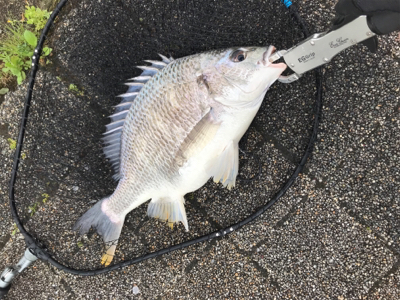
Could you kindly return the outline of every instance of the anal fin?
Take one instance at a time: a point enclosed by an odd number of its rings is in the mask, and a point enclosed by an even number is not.
[[[206,169],[210,176],[214,178],[215,183],[222,182],[223,186],[229,189],[235,186],[236,179],[238,172],[238,142],[230,141],[221,153],[216,157],[209,162]]]
[[[150,217],[158,218],[161,220],[169,221],[168,222],[172,230],[174,223],[182,222],[187,232],[189,230],[186,213],[184,205],[184,197],[180,195],[180,197],[173,199],[169,197],[157,198],[152,199],[148,206],[147,213]]]

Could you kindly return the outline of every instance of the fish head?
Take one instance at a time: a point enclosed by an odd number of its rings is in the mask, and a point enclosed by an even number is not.
[[[215,100],[225,105],[235,107],[246,107],[256,105],[261,103],[267,90],[278,78],[287,66],[283,63],[273,63],[269,62],[269,58],[276,49],[273,45],[268,47],[247,47],[231,48],[224,51],[214,66],[214,76],[209,76],[207,84],[213,88],[215,96]]]

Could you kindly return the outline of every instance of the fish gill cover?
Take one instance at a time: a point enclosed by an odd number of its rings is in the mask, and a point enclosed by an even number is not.
[[[79,1],[71,0],[62,10],[47,38],[54,51],[48,63],[40,68],[36,79],[23,149],[23,157],[15,187],[15,197],[20,216],[28,229],[48,250],[57,260],[71,267],[82,269],[99,267],[104,242],[94,231],[81,238],[72,228],[77,219],[97,201],[113,192],[116,186],[111,165],[103,155],[101,138],[108,120],[119,100],[116,96],[127,91],[123,83],[142,72],[134,66],[144,65],[143,60],[158,60],[158,53],[177,58],[209,50],[237,46],[266,46],[272,44],[278,49],[287,49],[304,38],[298,25],[292,20],[288,11],[279,1],[238,1],[234,0],[214,1],[103,1],[94,8],[89,0]],[[239,179],[258,177],[253,181],[239,180],[235,188],[229,191],[210,181],[196,192],[186,195],[186,209],[191,230],[187,233],[182,224],[171,229],[162,222],[146,216],[147,203],[128,213],[113,264],[189,240],[225,227],[241,220],[269,201],[291,174],[305,149],[310,133],[315,89],[313,75],[308,73],[305,79],[289,86],[277,83],[271,87],[259,112],[240,144]],[[267,222],[274,217],[269,213],[261,222]],[[296,89],[296,93],[287,94],[287,89]]]

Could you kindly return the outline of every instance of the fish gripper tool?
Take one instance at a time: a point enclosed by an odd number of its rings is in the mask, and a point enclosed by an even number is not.
[[[375,36],[368,24],[367,16],[363,15],[335,30],[321,33],[317,33],[312,35],[295,46],[287,50],[281,50],[277,51],[270,56],[269,61],[273,62],[283,58],[288,67],[295,73],[286,76],[280,76],[278,80],[283,83],[290,83],[296,81],[305,73],[320,66],[330,62],[332,58],[344,50],[371,37]]]

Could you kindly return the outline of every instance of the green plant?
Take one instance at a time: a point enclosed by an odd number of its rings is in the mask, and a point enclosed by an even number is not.
[[[28,206],[28,211],[30,214],[30,216],[33,216],[37,211],[39,203],[37,202],[35,202],[32,206]]]
[[[9,89],[7,88],[1,88],[0,91],[0,95],[4,95],[4,94],[8,93]]]
[[[79,95],[79,96],[83,96],[84,94],[83,90],[81,90],[74,84],[70,84],[69,86],[69,90]]]
[[[39,30],[43,28],[50,14],[45,10],[44,12],[38,8],[27,6],[25,12],[26,22],[16,21],[9,20],[5,30],[5,38],[0,43],[0,65],[5,65],[1,70],[3,74],[9,74],[16,77],[19,85],[26,77],[26,72],[31,68],[31,61],[37,42]],[[52,49],[48,47],[43,47],[42,57],[46,57],[51,53]],[[30,27],[34,27],[31,32]]]
[[[1,68],[3,73],[8,73],[17,77],[18,83],[19,84],[24,80],[26,76],[24,71],[30,67],[30,58],[33,54],[33,50],[28,43],[27,39],[32,43],[34,42],[30,33],[25,33],[24,27],[21,23],[17,22],[10,22],[11,24],[7,25],[6,30],[6,36],[4,40],[0,46],[0,58],[3,62],[5,67]]]
[[[0,47],[0,58],[3,62],[5,67],[2,68],[2,72],[11,74],[16,77],[19,85],[26,77],[25,71],[29,70],[31,66],[31,58],[37,43],[37,38],[34,33],[24,28],[23,23],[12,23],[6,27],[6,36]],[[52,49],[44,46],[42,54],[43,57],[47,56],[51,53]]]
[[[48,195],[50,194],[44,193],[42,195],[44,198],[42,200],[43,203],[46,203],[48,200],[50,196]]]
[[[16,149],[17,142],[15,142],[17,141],[10,138],[7,139],[7,140],[9,144],[10,149],[12,150]]]
[[[11,233],[12,237],[13,236],[17,233],[19,232],[19,228],[17,226],[15,222],[14,224],[14,228],[12,232]]]
[[[50,196],[49,194],[45,193],[44,193],[40,195],[43,197],[40,203],[40,201],[35,202],[33,205],[29,206],[28,207],[28,213],[30,213],[30,216],[33,216],[37,211],[41,205],[41,202],[44,204],[49,200]]]
[[[27,24],[31,24],[35,26],[35,29],[37,32],[44,28],[48,18],[50,17],[50,13],[46,10],[42,10],[39,8],[32,6],[27,5],[24,14]]]

